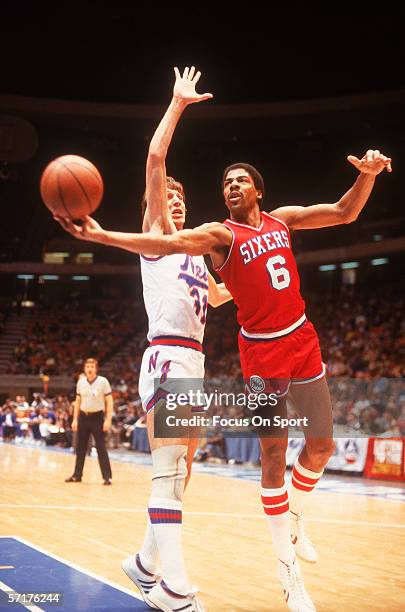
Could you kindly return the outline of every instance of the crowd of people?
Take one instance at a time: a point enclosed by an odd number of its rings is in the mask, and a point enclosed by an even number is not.
[[[80,372],[84,354],[90,352],[98,357],[100,361],[104,361],[127,341],[135,332],[138,311],[141,312],[140,304],[127,301],[92,301],[86,302],[75,297],[62,303],[46,304],[30,309],[25,335],[15,347],[6,373],[13,374],[38,375],[42,374],[50,376],[61,375],[73,376]]]
[[[34,393],[30,403],[24,395],[18,395],[13,399],[8,397],[0,407],[0,438],[5,442],[13,442],[17,444],[31,443],[40,446],[57,446],[65,448],[71,448],[75,446],[75,437],[72,427],[74,394],[70,395],[59,394],[53,397],[42,393]],[[114,410],[111,429],[107,435],[107,444],[110,449],[130,448],[132,433],[137,422],[143,420],[144,415],[139,401],[124,402],[121,391],[113,390]]]
[[[319,331],[323,357],[326,362],[333,402],[335,430],[348,435],[392,435],[405,436],[405,325],[403,292],[394,287],[380,292],[363,291],[347,285],[337,295],[315,299],[307,296],[307,313]],[[9,367],[10,373],[51,375],[64,374],[72,377],[72,387],[82,367],[83,355],[90,352],[99,358],[101,371],[105,370],[113,387],[114,405],[113,427],[109,435],[111,447],[130,446],[135,423],[143,417],[138,391],[138,381],[143,351],[146,345],[146,320],[141,303],[96,301],[84,304],[78,298],[64,304],[42,307],[34,311],[29,320],[26,335],[15,348]],[[38,443],[72,446],[73,438],[70,426],[74,396],[58,395],[52,398],[34,394],[30,404],[21,396],[6,400],[0,410],[0,421],[4,440],[14,439],[18,442],[30,438]],[[211,311],[208,319],[205,344],[206,360],[205,391],[228,393],[242,391],[243,387],[237,345],[237,325],[233,303]],[[220,431],[214,428],[203,442],[200,457],[215,457],[224,446]],[[130,347],[120,360],[108,366],[108,358],[128,342]],[[216,406],[216,413],[226,417],[235,414],[235,409]]]
[[[329,376],[344,376],[367,379],[382,377],[392,378],[405,377],[405,309],[404,284],[399,284],[372,290],[361,290],[352,286],[346,286],[338,295],[310,300],[310,315],[319,330],[320,342],[324,357],[327,362]]]
[[[55,443],[70,448],[72,441],[70,422],[70,403],[67,396],[59,395],[54,398],[46,398],[44,394],[34,393],[30,404],[24,395],[18,395],[13,399],[9,397],[0,408],[0,426],[4,441],[15,441],[19,443],[27,441],[32,441],[39,445]]]

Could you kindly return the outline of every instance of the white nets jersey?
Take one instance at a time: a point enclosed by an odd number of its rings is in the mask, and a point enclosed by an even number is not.
[[[149,321],[148,339],[150,343],[154,338],[161,336],[179,336],[194,339],[202,344],[204,333],[208,303],[208,271],[202,256],[192,256],[181,254],[155,257],[140,256],[144,301]]]

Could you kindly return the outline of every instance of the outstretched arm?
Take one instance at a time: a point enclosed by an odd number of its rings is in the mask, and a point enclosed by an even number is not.
[[[328,204],[318,204],[306,207],[300,206],[287,206],[276,209],[271,214],[283,221],[292,229],[313,229],[349,223],[355,221],[366,203],[374,186],[376,176],[386,168],[391,173],[391,159],[385,156],[377,150],[368,150],[361,160],[351,155],[347,159],[359,170],[360,174],[354,184],[336,203]]]
[[[185,67],[182,77],[177,67],[174,68],[176,79],[173,91],[173,97],[169,106],[154,134],[150,143],[146,167],[146,198],[147,206],[143,222],[143,231],[153,231],[159,233],[173,233],[176,229],[168,210],[166,174],[165,162],[169,146],[171,142],[175,128],[183,112],[188,105],[212,98],[211,93],[199,94],[194,90],[201,75],[200,71],[195,72],[195,66],[189,68]]]
[[[208,272],[209,296],[209,305],[215,308],[233,299],[232,295],[230,293],[227,289],[224,283],[217,283],[214,277]]]
[[[176,253],[194,255],[210,254],[213,261],[219,253],[223,254],[232,244],[232,235],[229,229],[221,223],[208,223],[193,229],[182,230],[169,235],[157,234],[148,232],[143,234],[118,232],[103,229],[100,224],[90,217],[84,217],[81,226],[74,224],[70,218],[55,216],[55,220],[68,232],[78,239],[99,243],[123,249],[137,254],[146,253],[152,253],[158,255],[168,255]]]

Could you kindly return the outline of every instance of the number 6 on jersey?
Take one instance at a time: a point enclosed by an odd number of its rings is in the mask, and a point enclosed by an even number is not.
[[[266,264],[266,266],[270,276],[272,286],[277,290],[281,290],[287,288],[290,283],[290,275],[286,267],[275,267],[275,264],[279,264],[282,265],[286,263],[286,261],[284,257],[280,255],[276,255],[276,256],[269,258]]]

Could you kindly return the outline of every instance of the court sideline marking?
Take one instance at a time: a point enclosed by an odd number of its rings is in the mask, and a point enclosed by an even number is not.
[[[99,575],[65,559],[46,550],[41,547],[18,536],[10,535],[0,535],[0,538],[11,538],[29,547],[34,549],[43,554],[56,560],[61,563],[66,565],[84,574],[122,592],[139,600],[144,601],[141,595],[139,595],[133,591]],[[35,608],[34,612],[42,610],[39,608]],[[32,607],[29,608],[31,611]]]

